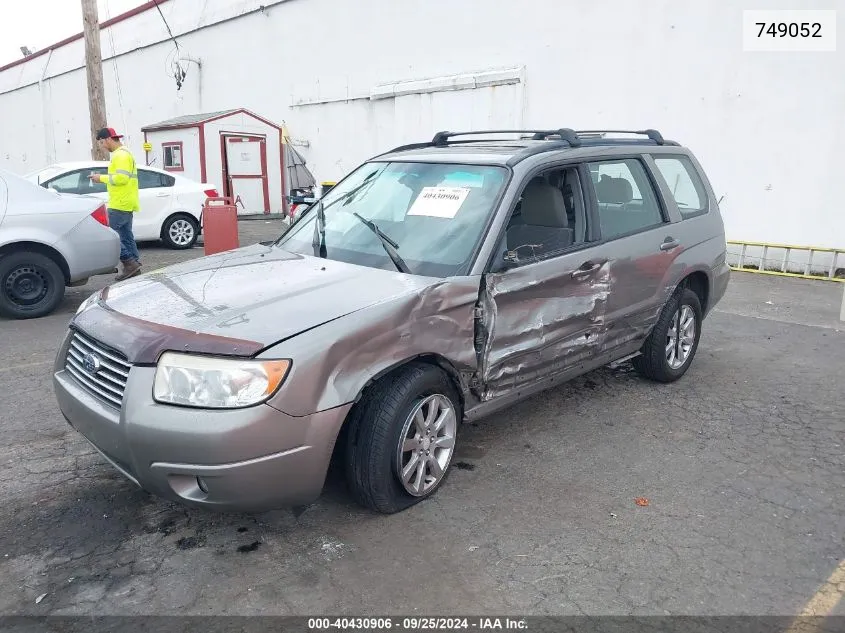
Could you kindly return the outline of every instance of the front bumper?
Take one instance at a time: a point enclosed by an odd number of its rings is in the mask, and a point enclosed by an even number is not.
[[[192,506],[224,511],[260,512],[310,503],[320,495],[337,435],[351,405],[303,417],[289,416],[265,404],[237,410],[209,411],[158,404],[151,399],[155,368],[134,366],[130,371],[120,411],[85,390],[63,366],[68,340],[58,354],[54,375],[54,386],[59,406],[66,420],[78,431],[117,469],[140,487],[161,497]]]

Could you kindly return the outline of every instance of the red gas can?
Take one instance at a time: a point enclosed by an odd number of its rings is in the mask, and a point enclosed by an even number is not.
[[[209,197],[206,201],[203,211],[203,227],[204,249],[205,255],[209,255],[238,248],[239,244],[237,209],[231,197]]]

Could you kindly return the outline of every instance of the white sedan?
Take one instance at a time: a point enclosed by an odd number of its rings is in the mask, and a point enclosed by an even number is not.
[[[218,193],[213,185],[198,182],[160,169],[147,166],[138,166],[140,209],[133,221],[133,232],[137,241],[161,240],[169,247],[175,249],[187,249],[193,247],[201,231],[201,218],[203,208],[207,197],[217,197]],[[108,163],[98,161],[56,163],[26,175],[27,179],[46,188],[67,194],[93,195],[106,202],[108,197],[105,184],[92,183],[87,176],[92,173],[107,173]]]

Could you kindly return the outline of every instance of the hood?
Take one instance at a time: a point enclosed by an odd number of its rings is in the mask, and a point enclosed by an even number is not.
[[[258,244],[164,268],[106,288],[100,298],[99,307],[117,317],[122,315],[136,324],[151,330],[181,330],[184,336],[193,333],[206,340],[210,337],[256,343],[258,347],[265,347],[327,322],[378,303],[387,301],[430,285],[438,280],[291,253],[275,247]],[[80,326],[84,326],[86,310],[80,315]],[[189,346],[191,338],[182,338]]]

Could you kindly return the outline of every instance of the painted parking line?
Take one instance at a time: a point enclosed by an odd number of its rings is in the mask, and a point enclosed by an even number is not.
[[[831,615],[845,593],[845,559],[836,568],[828,579],[817,591],[806,605],[799,617],[785,633],[811,633],[820,629],[824,625],[823,618],[809,616],[826,616]]]
[[[841,323],[838,324],[832,320],[828,323],[822,322],[814,322],[780,316],[757,314],[753,314],[747,311],[728,309],[724,309],[714,308],[713,312],[733,316],[737,316],[793,325],[799,325],[809,327],[814,327],[832,330],[839,332],[845,330],[845,324]]]

